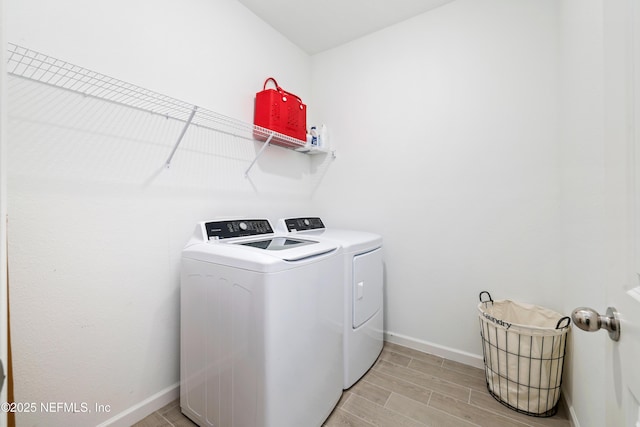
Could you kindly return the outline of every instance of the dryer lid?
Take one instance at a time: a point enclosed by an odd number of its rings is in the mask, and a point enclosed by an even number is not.
[[[375,249],[382,246],[382,236],[371,232],[355,230],[349,230],[333,228],[326,228],[322,220],[318,217],[297,217],[293,218],[281,218],[276,224],[277,233],[293,236],[322,240],[328,240],[338,244],[348,253],[358,253]]]

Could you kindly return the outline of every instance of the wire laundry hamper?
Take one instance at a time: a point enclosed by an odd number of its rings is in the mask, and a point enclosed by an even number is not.
[[[479,294],[480,302],[478,306],[487,388],[490,394],[502,404],[518,412],[537,417],[549,417],[556,414],[559,400],[567,336],[570,329],[570,318],[543,307],[506,300],[493,300],[488,292],[484,291]]]

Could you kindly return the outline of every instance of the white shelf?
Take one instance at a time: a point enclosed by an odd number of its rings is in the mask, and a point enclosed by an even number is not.
[[[211,111],[206,109],[105,75],[9,42],[7,71],[11,75],[38,82],[91,97],[180,121],[186,123],[165,165],[170,166],[173,157],[189,126],[196,126],[250,140],[258,139],[266,142],[247,171],[247,174],[259,156],[269,143],[304,152],[306,142],[276,132]]]
[[[296,148],[295,151],[296,151],[310,155],[321,154],[328,154],[330,150],[314,146],[303,146],[305,147]]]

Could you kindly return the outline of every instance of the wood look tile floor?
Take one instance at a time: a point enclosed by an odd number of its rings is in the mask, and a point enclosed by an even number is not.
[[[324,423],[324,427],[422,427],[426,426],[441,427],[472,426],[501,427],[513,426],[550,427],[571,427],[563,404],[553,418],[537,418],[517,413],[498,403],[487,391],[483,370],[472,367],[391,343],[386,343],[382,353],[370,371],[357,383],[343,394],[335,409]],[[136,423],[133,427],[165,427],[169,426],[184,427],[196,425],[181,413],[178,399]]]

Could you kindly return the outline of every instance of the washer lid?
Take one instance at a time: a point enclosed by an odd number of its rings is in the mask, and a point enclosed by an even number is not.
[[[308,237],[274,235],[267,220],[232,220],[230,221],[216,221],[199,223],[192,238],[183,251],[183,257],[255,271],[266,272],[279,271],[298,267],[330,256],[340,248],[335,242],[321,241]]]
[[[290,249],[296,247],[317,243],[314,241],[297,239],[285,237],[272,237],[267,239],[261,240],[254,240],[246,242],[242,242],[236,243],[242,245],[256,247],[261,249],[274,251],[281,250]]]
[[[243,239],[239,241],[227,242],[228,245],[242,246],[249,251],[249,257],[253,257],[260,252],[270,257],[289,262],[297,262],[305,260],[312,260],[323,255],[334,252],[338,249],[338,245],[334,243],[322,242],[315,240],[295,238],[291,238],[280,236],[257,240],[251,240]]]

